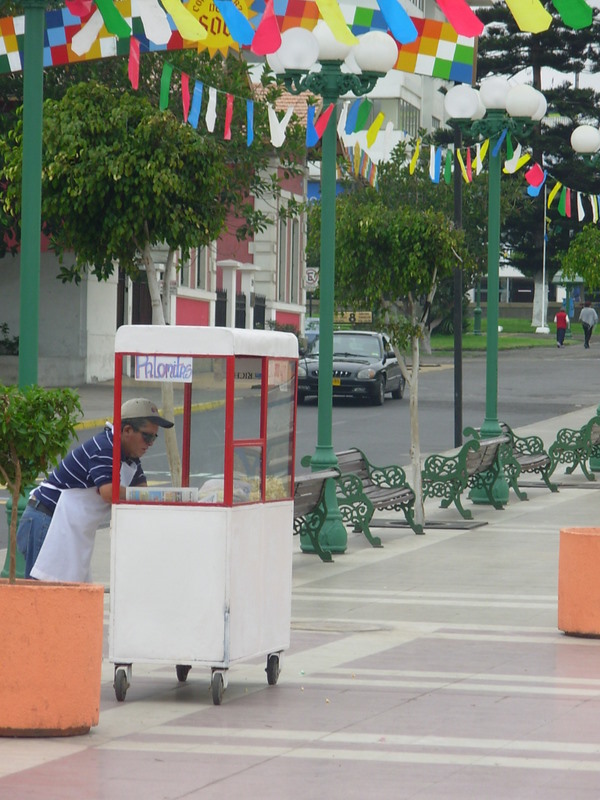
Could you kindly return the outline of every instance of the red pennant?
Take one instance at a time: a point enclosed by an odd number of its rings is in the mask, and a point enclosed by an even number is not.
[[[544,172],[541,166],[537,162],[525,173],[525,178],[529,185],[536,187],[542,184],[544,180]]]
[[[190,99],[189,78],[188,74],[181,72],[181,88],[182,96],[183,112],[183,116],[184,122],[187,122],[189,112],[190,104]]]
[[[565,206],[565,210],[566,216],[567,218],[571,218],[571,191],[568,187],[566,191]]]
[[[323,111],[320,115],[314,126],[320,140],[323,135],[336,104],[331,103],[326,110]]]
[[[467,156],[466,171],[470,183],[473,179],[472,168],[472,160],[471,149],[467,147]]]
[[[231,125],[233,113],[234,95],[230,94],[226,94],[226,111],[225,115],[224,138],[226,140],[231,140]]]
[[[250,49],[255,55],[266,55],[271,54],[277,51],[281,45],[281,34],[274,11],[273,4],[273,0],[267,0],[261,20],[255,32]]]
[[[66,0],[65,4],[70,13],[77,17],[82,18],[87,17],[91,12],[95,0]]]
[[[140,43],[138,39],[131,35],[130,40],[129,56],[128,69],[128,75],[133,89],[137,90],[139,86],[140,47]]]

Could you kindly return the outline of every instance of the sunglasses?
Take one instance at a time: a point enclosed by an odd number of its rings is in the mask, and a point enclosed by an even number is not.
[[[153,433],[149,432],[143,431],[137,428],[132,428],[137,432],[139,432],[143,439],[148,445],[152,445],[157,438],[158,438],[158,434]]]

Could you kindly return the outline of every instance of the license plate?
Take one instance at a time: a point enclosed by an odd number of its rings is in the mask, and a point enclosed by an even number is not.
[[[335,386],[340,386],[341,384],[341,379],[339,378],[335,378],[335,376],[332,380],[332,385]]]

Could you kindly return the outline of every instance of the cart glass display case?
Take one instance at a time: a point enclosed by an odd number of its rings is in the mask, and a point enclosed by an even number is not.
[[[278,669],[279,656],[289,645],[296,403],[297,341],[293,334],[220,328],[124,326],[117,332],[115,350],[115,453],[120,449],[121,403],[136,396],[150,399],[175,426],[171,429],[159,428],[159,437],[140,458],[148,486],[131,486],[121,491],[120,459],[114,458],[111,536],[111,600],[109,655],[115,666],[115,693],[122,700],[130,681],[132,662],[172,662],[179,680],[196,664],[212,668],[213,699],[219,703],[231,662],[265,653],[271,682]]]

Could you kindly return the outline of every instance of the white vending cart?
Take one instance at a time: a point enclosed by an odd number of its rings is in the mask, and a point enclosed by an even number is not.
[[[185,681],[192,667],[210,667],[213,703],[220,705],[230,666],[243,659],[265,655],[268,684],[277,683],[281,653],[289,647],[290,634],[297,355],[297,340],[293,334],[238,329],[193,327],[123,326],[116,333],[114,411],[115,453],[120,453],[120,404],[131,397],[147,397],[176,422],[171,432],[160,429],[160,437],[141,459],[149,487],[128,487],[125,499],[119,499],[119,458],[114,459],[111,535],[109,658],[114,664],[114,686],[117,699],[123,701],[132,679],[132,663],[172,663],[179,681]],[[167,446],[181,459],[181,479],[174,484]]]

